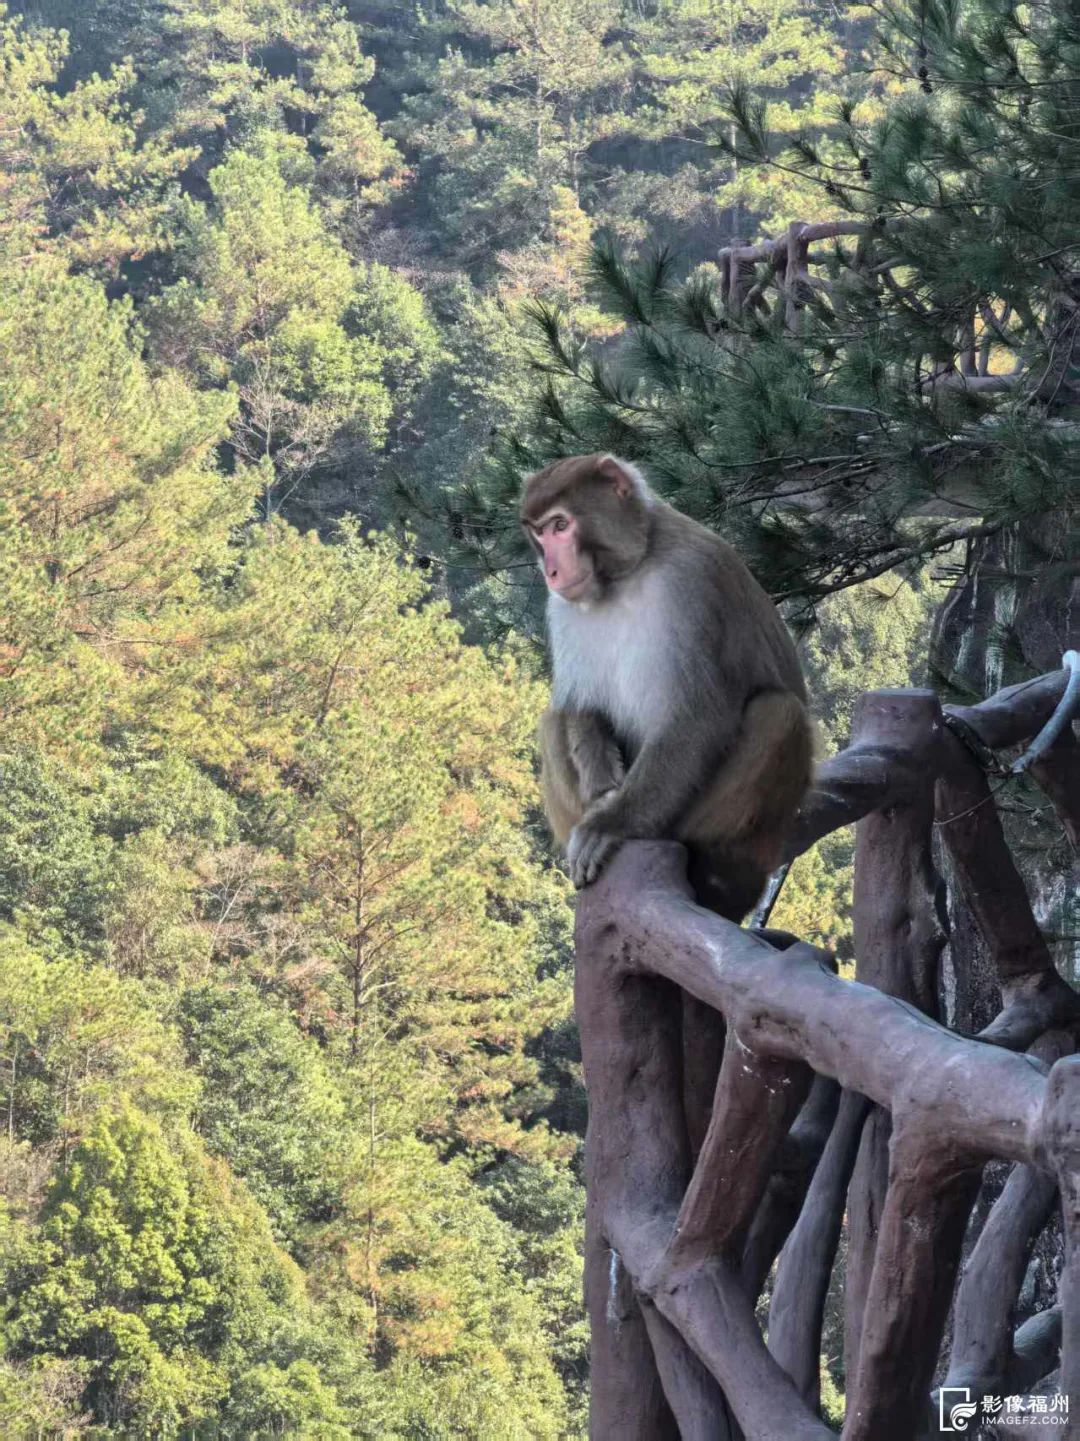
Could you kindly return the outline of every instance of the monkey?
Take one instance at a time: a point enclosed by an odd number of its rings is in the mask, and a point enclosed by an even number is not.
[[[657,497],[636,467],[607,453],[559,459],[525,480],[519,518],[547,583],[547,625],[553,669],[553,703],[540,722],[541,782],[544,805],[555,838],[566,850],[570,878],[578,889],[595,881],[625,839],[668,838],[683,842],[689,853],[689,878],[700,903],[735,921],[743,920],[781,859],[785,835],[810,784],[814,740],[796,648],[775,606],[732,546]]]

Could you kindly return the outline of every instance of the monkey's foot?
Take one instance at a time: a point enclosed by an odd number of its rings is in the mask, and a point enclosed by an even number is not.
[[[595,881],[621,845],[621,839],[596,829],[585,822],[575,827],[570,835],[567,852],[568,865],[571,879],[575,887],[579,889]]]

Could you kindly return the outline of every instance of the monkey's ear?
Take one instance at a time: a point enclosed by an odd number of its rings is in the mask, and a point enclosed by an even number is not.
[[[616,494],[623,500],[634,493],[641,495],[646,488],[644,479],[636,467],[609,454],[603,454],[597,462],[597,472],[605,479],[610,481]]]

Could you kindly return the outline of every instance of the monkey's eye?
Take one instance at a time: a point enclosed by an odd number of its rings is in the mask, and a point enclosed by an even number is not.
[[[555,519],[553,523],[553,530],[557,533],[565,532],[568,528],[569,524],[567,518],[560,516]]]

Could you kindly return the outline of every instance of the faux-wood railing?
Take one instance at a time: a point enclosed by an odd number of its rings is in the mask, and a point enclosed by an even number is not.
[[[578,902],[576,1000],[588,1094],[586,1294],[592,1332],[592,1434],[598,1441],[746,1437],[750,1441],[822,1441],[834,1434],[818,1416],[819,1361],[826,1294],[843,1218],[848,1225],[845,1301],[846,1441],[901,1441],[931,1429],[930,1395],[951,1307],[948,1385],[969,1386],[972,1396],[1025,1390],[1055,1370],[1061,1348],[1061,1390],[1080,1411],[1080,1057],[1072,1055],[1080,998],[1057,972],[1004,837],[985,768],[997,753],[1042,735],[1021,761],[1047,794],[1075,846],[1080,828],[1080,750],[1071,727],[1080,672],[1067,669],[1006,690],[977,706],[943,708],[929,691],[878,691],[862,697],[849,748],[823,764],[790,846],[792,857],[835,828],[857,821],[854,896],[855,982],[838,978],[826,953],[774,932],[745,930],[694,905],[677,844],[632,842]],[[935,831],[1000,982],[1002,1010],[978,1037],[967,1038],[938,1024],[938,970],[948,922],[932,844]],[[1012,1317],[1029,1253],[1060,1195],[1066,1256],[1056,1305],[1014,1334]],[[1015,1163],[956,1284],[964,1238],[986,1163],[994,1158]],[[699,1005],[719,1013],[711,1056],[700,1055],[702,1027],[684,1027],[684,1007]],[[754,1310],[777,1255],[765,1339]],[[1080,1437],[1080,1415],[1053,1434]],[[695,1113],[712,1115],[703,1138]]]

